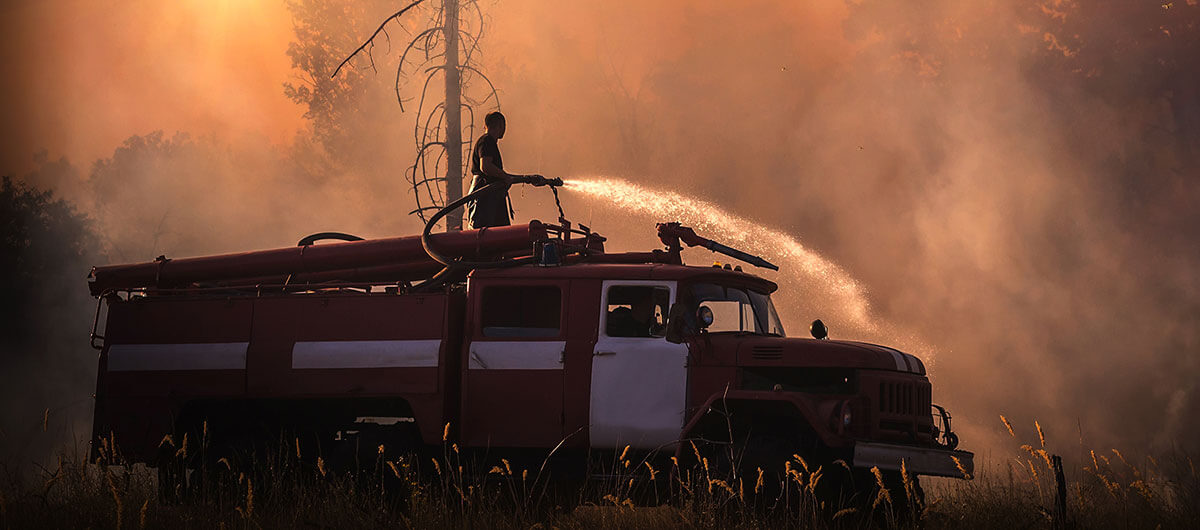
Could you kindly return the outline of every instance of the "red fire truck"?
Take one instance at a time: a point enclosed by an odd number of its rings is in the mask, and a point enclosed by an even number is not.
[[[897,471],[903,462],[912,474],[961,477],[972,472],[972,453],[957,450],[947,412],[933,404],[925,367],[919,358],[886,346],[828,339],[817,321],[811,338],[787,337],[770,297],[777,285],[737,268],[684,265],[680,253],[683,245],[702,246],[754,265],[774,267],[762,259],[713,242],[674,222],[657,226],[664,249],[635,253],[605,253],[603,236],[560,218],[560,225],[541,223],[432,234],[433,220],[422,236],[317,243],[323,238],[358,239],[338,234],[317,234],[291,248],[93,268],[88,285],[100,301],[92,341],[100,351],[93,440],[111,439],[128,462],[159,463],[164,434],[188,432],[219,442],[249,442],[276,427],[301,432],[327,455],[364,440],[417,450],[442,446],[447,436],[463,448],[496,455],[530,453],[571,462],[625,448],[669,457],[693,443],[739,445],[749,462],[780,465],[796,453],[823,463],[840,459],[855,468]]]

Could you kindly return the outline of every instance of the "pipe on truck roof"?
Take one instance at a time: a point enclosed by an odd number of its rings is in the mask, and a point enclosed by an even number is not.
[[[373,269],[376,274],[387,270],[413,272],[437,269],[441,266],[426,253],[419,235],[338,243],[330,243],[210,256],[174,259],[160,258],[151,262],[93,267],[89,279],[89,290],[94,297],[111,290],[143,288],[168,288],[183,287],[199,282],[225,282],[248,279],[263,280],[271,278],[300,280],[305,277],[323,277],[332,271]],[[473,258],[494,257],[518,251],[530,252],[534,241],[548,238],[546,225],[536,220],[528,224],[435,234],[430,235],[441,250],[448,254]]]

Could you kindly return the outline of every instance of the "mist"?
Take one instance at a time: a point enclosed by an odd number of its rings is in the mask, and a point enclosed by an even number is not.
[[[964,448],[1005,454],[1014,447],[998,417],[1004,413],[1028,440],[1036,418],[1063,452],[1082,446],[1148,452],[1197,448],[1200,368],[1200,180],[1200,80],[1192,62],[1200,53],[1200,6],[1194,1],[1134,6],[1122,1],[1034,2],[766,2],[606,2],[593,5],[523,0],[482,3],[486,17],[480,64],[497,88],[510,130],[501,145],[509,171],[565,177],[612,177],[706,201],[770,230],[784,232],[839,267],[862,287],[874,316],[895,336],[872,335],[820,299],[820,286],[778,295],[790,334],[803,337],[807,322],[822,317],[835,337],[917,345],[931,367],[935,401],[951,408]],[[415,200],[401,173],[412,159],[412,114],[401,112],[393,89],[395,60],[407,33],[395,27],[393,47],[373,50],[377,71],[360,59],[339,80],[327,80],[295,65],[328,72],[397,5],[385,2],[352,3],[327,0],[288,5],[272,2],[152,5],[135,1],[106,11],[76,1],[3,7],[6,34],[14,35],[0,56],[19,76],[0,91],[4,116],[0,171],[66,198],[87,216],[112,263],[285,246],[312,232],[337,230],[369,237],[416,233]],[[653,221],[567,191],[562,192],[567,215],[610,237],[609,250],[643,249],[653,243]],[[558,216],[547,192],[513,190],[518,220]],[[64,378],[49,365],[33,374],[63,394],[89,396],[95,372]],[[94,362],[86,343],[92,308],[84,307],[58,329],[78,338],[73,363]],[[62,318],[63,309],[28,306],[47,319]],[[423,13],[406,22],[409,33],[427,22]],[[79,262],[78,291],[91,264]],[[317,31],[309,47],[292,45]]]

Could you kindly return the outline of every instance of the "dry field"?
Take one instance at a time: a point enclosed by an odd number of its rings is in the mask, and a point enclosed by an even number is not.
[[[1040,436],[1005,460],[984,465],[973,480],[925,479],[925,506],[906,502],[904,494],[873,487],[867,497],[844,505],[817,493],[827,471],[797,458],[787,464],[788,481],[778,501],[769,502],[754,493],[769,490],[753,473],[720,475],[705,462],[683,469],[657,469],[625,452],[613,458],[605,480],[571,488],[547,480],[542,469],[517,469],[507,461],[496,461],[486,473],[467,473],[456,445],[447,442],[440,456],[425,459],[389,454],[387,447],[376,448],[374,465],[356,473],[336,472],[325,460],[284,442],[266,458],[241,462],[221,459],[160,483],[158,472],[140,465],[123,466],[105,443],[101,458],[87,463],[81,451],[63,452],[54,466],[23,474],[7,468],[0,489],[0,524],[5,528],[713,528],[1194,528],[1200,525],[1200,481],[1189,455],[1144,456],[1135,461],[1118,450],[1085,452],[1080,464],[1066,466],[1065,517],[1055,509],[1057,487],[1044,438]],[[197,447],[164,437],[163,448],[173,448],[182,463]],[[910,493],[917,485],[907,480],[904,486]]]

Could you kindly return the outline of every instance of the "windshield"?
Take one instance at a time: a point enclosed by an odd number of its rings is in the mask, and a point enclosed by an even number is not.
[[[695,284],[692,290],[698,307],[708,307],[713,313],[713,323],[707,328],[709,332],[745,332],[770,335],[785,336],[785,332],[769,295],[754,291],[736,287],[727,287],[714,284]]]

